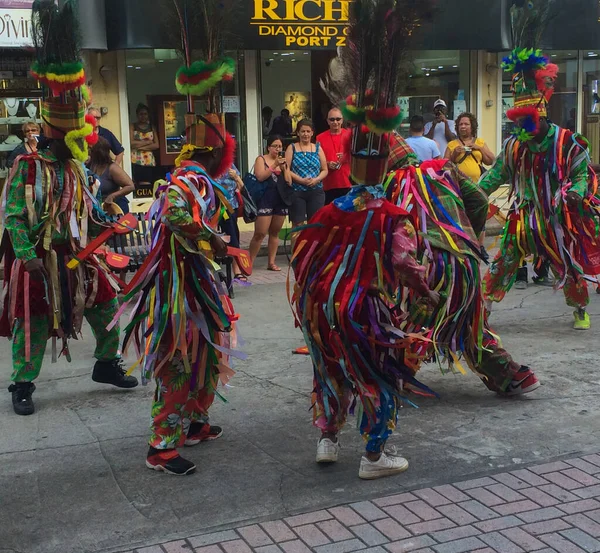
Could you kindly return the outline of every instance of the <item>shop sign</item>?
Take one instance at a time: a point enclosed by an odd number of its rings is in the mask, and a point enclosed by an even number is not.
[[[252,34],[245,43],[260,45],[259,48],[313,48],[334,49],[345,45],[347,29],[349,6],[352,0],[250,0],[252,10],[248,32]]]
[[[32,46],[31,25],[31,9],[22,9],[0,8],[0,47],[15,47]]]

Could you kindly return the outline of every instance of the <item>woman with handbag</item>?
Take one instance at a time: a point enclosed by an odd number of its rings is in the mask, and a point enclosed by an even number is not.
[[[462,113],[457,117],[455,122],[458,138],[449,142],[445,152],[444,157],[456,164],[459,170],[476,184],[485,170],[484,165],[492,165],[495,160],[495,156],[482,139],[477,137],[478,123],[474,115],[470,113]]]
[[[225,234],[229,236],[229,245],[235,248],[240,248],[240,233],[237,222],[240,205],[239,194],[244,185],[244,183],[236,166],[232,164],[228,171],[220,178],[215,181],[222,186],[227,200],[231,207],[231,211],[227,210],[227,218],[223,218],[220,223],[220,230]],[[240,271],[234,258],[232,267],[235,279],[244,282],[248,279]]]
[[[279,235],[288,212],[288,207],[292,201],[293,191],[291,187],[292,180],[286,160],[281,155],[283,148],[283,142],[281,136],[273,135],[267,139],[267,153],[257,157],[254,166],[254,175],[257,181],[264,186],[256,188],[260,193],[253,192],[252,196],[257,206],[257,218],[255,222],[255,230],[249,246],[250,258],[254,261],[259,251],[264,238],[268,235],[268,270],[275,271],[282,271],[275,263],[279,242]]]

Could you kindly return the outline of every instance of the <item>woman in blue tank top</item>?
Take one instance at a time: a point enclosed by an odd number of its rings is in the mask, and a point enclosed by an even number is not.
[[[285,156],[291,173],[294,196],[289,211],[289,215],[293,226],[297,226],[310,220],[315,213],[324,205],[325,195],[322,182],[328,173],[325,154],[318,143],[316,145],[311,142],[314,132],[313,122],[305,118],[298,123],[296,130],[299,141],[288,146]]]

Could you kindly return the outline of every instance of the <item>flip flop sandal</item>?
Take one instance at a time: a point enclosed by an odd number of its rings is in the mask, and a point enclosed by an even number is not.
[[[267,267],[267,270],[276,272],[280,272],[281,270],[281,268],[276,265],[272,264]]]

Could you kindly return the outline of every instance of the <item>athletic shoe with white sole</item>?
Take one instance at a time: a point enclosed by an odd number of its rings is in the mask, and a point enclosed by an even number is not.
[[[339,439],[336,443],[327,438],[323,438],[318,441],[316,457],[316,463],[332,463],[337,461],[340,448]]]
[[[196,469],[196,465],[192,462],[180,456],[175,449],[161,450],[150,447],[146,461],[147,468],[173,475],[185,475],[192,474]]]
[[[187,436],[184,443],[185,446],[194,446],[201,442],[210,441],[217,439],[223,435],[223,428],[206,423],[199,423],[193,422],[190,426]]]
[[[362,456],[359,471],[359,478],[364,479],[375,479],[396,474],[404,471],[408,469],[409,464],[407,460],[399,455],[395,446],[391,446],[383,451],[378,461],[370,461],[366,456]]]
[[[523,290],[527,289],[528,285],[527,286],[527,281],[517,280],[515,283],[515,289],[522,290]]]
[[[508,386],[500,395],[512,396],[525,394],[531,392],[540,387],[541,384],[533,372],[527,366],[522,366]]]

